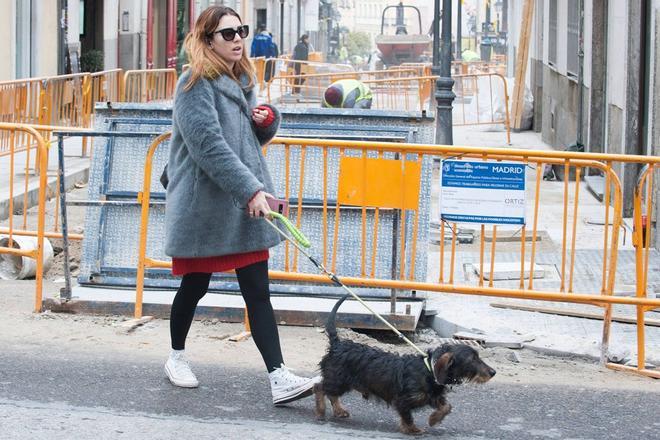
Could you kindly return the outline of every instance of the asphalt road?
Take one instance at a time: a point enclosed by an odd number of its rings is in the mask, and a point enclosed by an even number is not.
[[[222,365],[196,365],[195,370],[202,385],[196,390],[179,389],[171,386],[162,373],[163,363],[136,353],[130,357],[85,352],[65,353],[56,348],[28,347],[21,351],[0,346],[0,439],[180,439],[271,439],[410,438],[397,432],[398,416],[383,404],[364,400],[355,393],[345,398],[345,406],[351,413],[351,418],[320,423],[313,419],[313,399],[302,400],[285,407],[274,407],[271,403],[267,378],[261,370],[232,369]],[[482,386],[475,385],[456,387],[448,397],[455,409],[439,427],[429,429],[421,438],[469,439],[660,439],[660,396],[657,382],[650,380],[648,391],[606,390],[561,385],[525,385],[493,382]],[[426,421],[430,410],[420,410],[415,418],[419,426],[428,428]]]

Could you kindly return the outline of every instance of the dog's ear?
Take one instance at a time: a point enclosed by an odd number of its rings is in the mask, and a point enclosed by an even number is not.
[[[440,384],[444,384],[447,374],[448,370],[453,363],[453,354],[449,352],[446,352],[436,359],[433,365],[434,376],[437,383]]]

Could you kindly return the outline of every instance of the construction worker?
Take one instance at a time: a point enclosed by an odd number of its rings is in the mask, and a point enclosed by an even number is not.
[[[326,108],[351,108],[370,109],[372,104],[373,95],[370,89],[360,81],[353,79],[343,79],[333,83],[325,90],[322,106]]]

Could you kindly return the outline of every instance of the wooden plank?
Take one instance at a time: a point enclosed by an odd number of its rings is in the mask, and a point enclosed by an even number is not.
[[[228,338],[229,341],[234,342],[239,342],[244,341],[250,338],[252,333],[248,331],[244,331],[236,335],[234,335]]]
[[[523,101],[525,88],[525,81],[528,61],[531,31],[534,8],[534,0],[525,0],[523,9],[521,29],[518,46],[518,50],[516,62],[515,77],[512,108],[512,127],[520,130],[522,122]]]
[[[124,333],[129,333],[133,331],[137,328],[154,319],[154,316],[143,316],[143,317],[126,321],[119,324],[120,331]]]
[[[603,320],[603,316],[597,313],[580,311],[549,307],[529,306],[510,303],[491,303],[490,306],[497,308],[502,308],[515,310],[535,312],[582,318],[598,320]],[[637,324],[637,320],[634,318],[630,318],[618,315],[613,315],[612,320],[616,322],[631,324]],[[660,320],[652,319],[645,319],[644,322],[646,326],[660,327]]]

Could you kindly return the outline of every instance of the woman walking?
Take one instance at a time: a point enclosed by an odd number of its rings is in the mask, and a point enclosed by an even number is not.
[[[206,294],[212,273],[234,269],[247,309],[252,335],[268,370],[274,404],[283,404],[311,394],[315,380],[294,375],[284,366],[277,327],[270,301],[268,270],[269,249],[282,240],[261,217],[270,213],[266,198],[272,198],[273,185],[261,149],[276,133],[280,118],[278,111],[272,106],[256,106],[254,69],[245,52],[244,41],[250,32],[237,13],[228,7],[214,6],[203,11],[184,43],[191,67],[180,77],[174,99],[172,140],[167,172],[168,177],[166,215],[166,253],[172,257],[174,275],[182,276],[181,284],[172,304],[170,325],[172,350],[164,371],[173,385],[184,387],[198,387],[198,381],[184,356],[185,342],[198,301]]]

